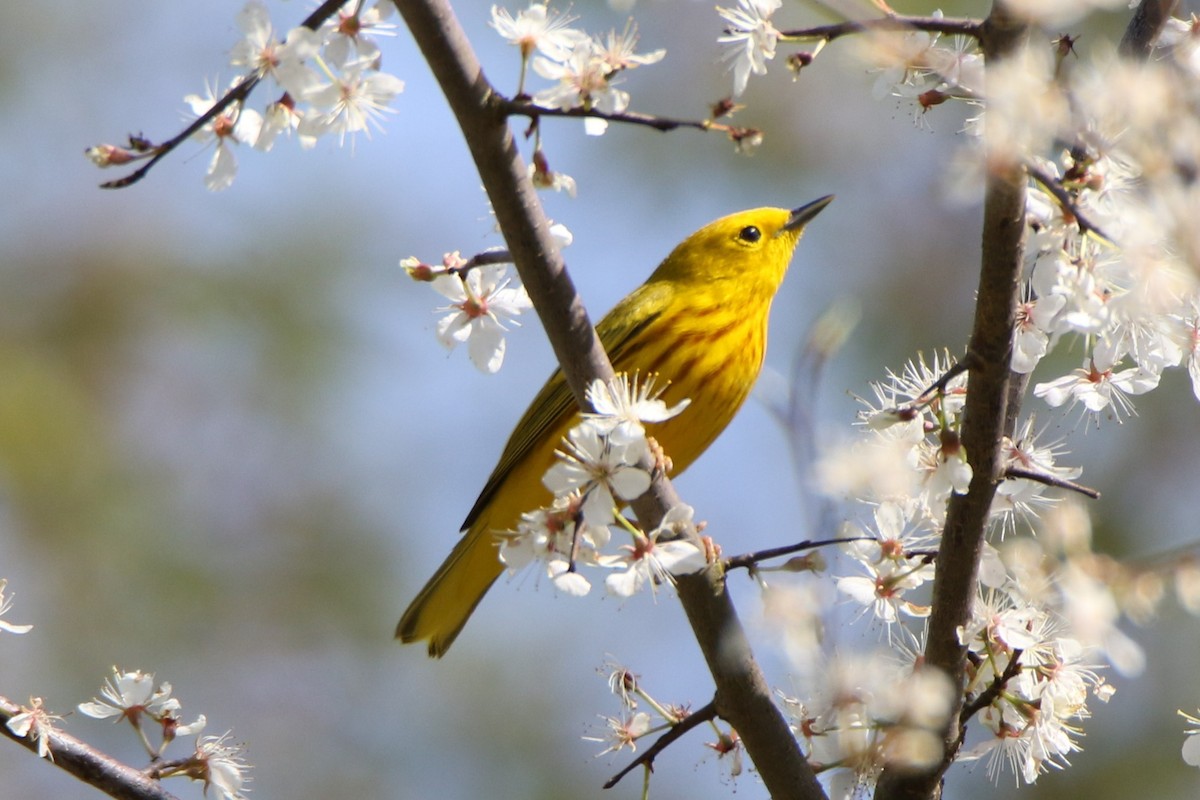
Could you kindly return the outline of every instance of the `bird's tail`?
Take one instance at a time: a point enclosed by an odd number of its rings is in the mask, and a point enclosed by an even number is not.
[[[396,637],[405,643],[427,640],[429,656],[441,657],[449,648],[484,595],[504,568],[498,558],[496,537],[478,521],[462,537],[451,553],[405,611],[396,629]]]

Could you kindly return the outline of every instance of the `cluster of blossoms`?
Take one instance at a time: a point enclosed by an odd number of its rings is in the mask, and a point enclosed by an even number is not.
[[[1059,465],[1060,447],[1039,443],[1031,418],[1003,442],[1003,468],[1007,476],[993,498],[990,527],[996,544],[985,543],[978,594],[970,622],[958,634],[970,653],[964,688],[964,702],[982,725],[983,735],[966,757],[987,758],[990,776],[1007,768],[1030,784],[1047,770],[1064,766],[1070,753],[1078,749],[1079,723],[1089,716],[1088,698],[1107,700],[1114,690],[1096,672],[1105,663],[1125,675],[1137,674],[1145,664],[1142,650],[1117,627],[1123,615],[1140,620],[1150,615],[1162,595],[1163,576],[1172,577],[1184,606],[1196,608],[1197,568],[1187,563],[1131,568],[1092,551],[1090,525],[1082,505],[1053,499],[1045,494],[1051,485],[1067,485],[1080,474],[1077,468]],[[929,562],[939,546],[947,498],[966,491],[971,476],[958,437],[966,387],[952,360],[947,356],[918,360],[874,387],[874,398],[860,415],[862,436],[844,447],[832,449],[817,467],[821,490],[872,505],[872,525],[848,524],[843,552],[856,564],[853,573],[836,579],[836,589],[886,630],[889,642],[898,646],[912,672],[914,655],[924,638],[923,621],[929,610],[917,591],[934,576]],[[830,667],[814,671],[813,700],[794,700],[805,713],[797,728],[810,741],[810,759],[849,770],[851,780],[870,783],[884,766],[903,756],[919,767],[922,748],[888,748],[876,740],[892,730],[891,717],[863,708],[857,738],[844,735],[855,727],[808,710],[820,706],[821,680],[857,680],[853,676],[837,678]],[[867,693],[879,702],[899,703],[911,690],[898,678]],[[1014,535],[1036,527],[1037,538]],[[838,733],[819,741],[812,731]],[[1185,757],[1196,748],[1189,736]]]
[[[1068,374],[1035,385],[1034,394],[1053,406],[1080,405],[1097,419],[1106,415],[1118,420],[1134,411],[1130,398],[1158,387],[1164,369],[1184,366],[1200,399],[1200,243],[1194,231],[1195,170],[1200,158],[1194,112],[1200,111],[1197,21],[1171,20],[1159,40],[1161,57],[1143,63],[1111,57],[1076,77],[1069,68],[1073,42],[1067,35],[1040,46],[1036,42],[988,71],[987,95],[982,92],[982,60],[972,41],[960,36],[949,49],[940,45],[938,35],[916,31],[902,35],[876,89],[915,101],[918,115],[950,98],[962,98],[982,109],[966,128],[985,151],[974,163],[988,170],[1019,162],[1032,169],[1027,204],[1027,283],[1014,334],[1014,371],[1029,374],[1064,336],[1084,340],[1082,365]],[[1064,140],[1072,144],[1054,159],[1040,157]],[[892,55],[877,44],[875,54]]]
[[[179,736],[197,735],[193,752],[187,756],[167,762],[168,766],[155,775],[159,778],[181,776],[203,782],[206,790],[211,786],[226,800],[242,800],[249,767],[244,760],[242,746],[231,743],[228,732],[219,736],[198,736],[206,724],[206,716],[200,715],[191,723],[183,725],[180,718],[181,704],[172,694],[172,687],[167,682],[155,687],[153,674],[136,671],[122,671],[114,666],[112,675],[101,688],[101,697],[78,705],[78,710],[84,715],[98,719],[127,720],[137,733],[150,758],[159,762],[165,749]],[[151,723],[160,734],[159,744],[153,744],[148,736],[146,723]]]
[[[965,701],[969,707],[982,705],[977,715],[986,735],[964,758],[988,758],[988,774],[995,778],[1005,766],[1028,783],[1034,783],[1041,773],[1067,765],[1069,754],[1079,749],[1075,739],[1082,733],[1076,723],[1090,717],[1087,703],[1090,695],[1106,703],[1114,689],[1097,675],[1096,666],[1085,663],[1085,654],[1095,650],[1062,633],[1067,624],[1043,602],[1030,600],[1006,585],[988,590],[976,600],[970,622],[959,634],[969,651]]]
[[[597,735],[585,735],[583,740],[601,743],[607,746],[599,755],[625,750],[636,751],[638,741],[646,736],[663,732],[683,722],[693,713],[687,705],[665,704],[657,700],[644,689],[638,676],[626,667],[610,663],[602,670],[612,694],[619,699],[620,709],[618,716],[599,716],[604,722],[604,733]],[[714,751],[726,767],[730,779],[735,779],[743,773],[742,744],[736,730],[723,731],[711,717],[709,722],[717,741],[706,743],[706,747]],[[643,704],[650,710],[641,711]]]
[[[804,713],[800,729],[811,744],[810,759],[847,770],[847,779],[869,783],[889,763],[901,762],[919,767],[942,757],[935,733],[940,721],[922,716],[918,725],[907,722],[916,711],[904,701],[934,687],[922,683],[924,672],[913,667],[929,611],[926,596],[950,495],[966,492],[972,477],[959,437],[966,394],[965,375],[947,354],[928,359],[921,358],[873,386],[874,397],[860,414],[862,436],[844,448],[832,450],[818,466],[818,482],[824,492],[868,503],[873,509],[871,524],[848,524],[843,552],[855,564],[852,572],[835,579],[836,589],[887,632],[888,641],[903,654],[887,681],[858,686],[875,704],[822,706],[822,690],[836,698],[847,693],[822,689],[822,679],[859,685],[863,672],[880,675],[883,669],[859,670],[852,664],[815,671],[814,699],[795,700]],[[1102,630],[1087,631],[1087,650],[1074,637],[1084,637],[1072,624],[1073,604],[1092,601],[1070,595],[1067,586],[1074,562],[1061,553],[1059,570],[1034,572],[1029,562],[1009,563],[1015,557],[988,544],[981,569],[981,590],[970,626],[959,633],[971,656],[964,696],[991,735],[976,752],[995,752],[993,765],[1011,766],[1030,783],[1074,748],[1072,722],[1086,715],[1087,686],[1106,698],[1108,690],[1080,658],[1105,651],[1102,643],[1120,635],[1113,616]],[[1053,505],[1046,492],[1051,484],[1076,478],[1079,470],[1057,464],[1059,448],[1038,443],[1031,419],[1003,442],[1004,467],[1010,474],[992,503],[991,528],[1003,545],[1031,540],[1010,536]]]
[[[871,92],[876,99],[891,96],[913,103],[914,119],[924,125],[926,111],[951,99],[976,100],[983,89],[984,60],[974,39],[964,35],[945,37],[938,33],[915,30],[896,36],[869,37],[859,55],[873,65],[877,76]],[[943,18],[939,9],[932,16],[933,20]]]
[[[635,51],[637,40],[636,28],[630,23],[623,32],[610,31],[605,37],[594,37],[570,26],[577,18],[551,9],[544,3],[534,3],[514,16],[504,9],[493,5],[490,23],[503,38],[520,50],[521,67],[517,96],[526,98],[525,81],[529,65],[540,77],[556,82],[554,86],[536,92],[532,98],[537,105],[557,109],[580,109],[618,115],[629,107],[630,95],[617,86],[624,72],[639,66],[654,64],[663,59],[666,50],[661,49],[638,55]],[[585,122],[585,131],[591,135],[601,135],[607,130],[607,120],[590,116]]]
[[[1183,47],[1175,47],[1172,57],[1135,65],[1116,60],[1069,88],[1068,94],[1089,98],[1089,118],[1076,121],[1075,145],[1053,162],[1038,162],[1041,169],[1069,194],[1072,207],[1066,207],[1039,183],[1029,195],[1029,288],[1014,341],[1019,357],[1013,367],[1028,373],[1057,340],[1069,335],[1085,340],[1082,366],[1069,374],[1035,386],[1035,393],[1051,405],[1079,404],[1097,416],[1107,414],[1117,418],[1132,412],[1130,397],[1157,388],[1164,369],[1186,367],[1196,397],[1200,399],[1200,248],[1193,224],[1196,205],[1194,170],[1200,159],[1193,116],[1180,110],[1200,111],[1197,73]],[[1118,101],[1114,86],[1128,99],[1160,91],[1147,108],[1130,107],[1127,100]]]
[[[1007,539],[998,549],[988,546],[981,572],[982,586],[969,623],[958,634],[970,653],[964,688],[964,704],[975,713],[985,733],[966,757],[988,757],[990,776],[1007,766],[1031,784],[1047,769],[1064,765],[1067,755],[1076,749],[1077,722],[1087,717],[1089,694],[1106,701],[1113,691],[1084,659],[1103,657],[1126,673],[1140,668],[1140,650],[1115,627],[1120,615],[1111,569],[1105,571],[1080,536],[1063,531],[1055,512],[1040,540],[1021,537]],[[847,771],[840,779],[869,784],[886,765],[899,762],[913,767],[928,766],[941,758],[939,732],[949,688],[927,683],[928,674],[914,666],[923,632],[910,630],[904,620],[920,622],[929,610],[912,599],[912,592],[933,576],[926,555],[937,551],[939,522],[919,514],[920,502],[902,503],[896,498],[877,503],[874,523],[844,549],[871,577],[839,577],[837,589],[886,625],[890,641],[899,648],[900,656],[873,660],[870,669],[846,659],[811,672],[808,699],[791,701],[811,760]],[[994,509],[995,530],[1005,530],[1007,508]],[[1071,545],[1053,553],[1050,542],[1071,540]]]
[[[916,100],[924,110],[950,98],[973,99],[982,88],[983,60],[971,36],[955,35],[949,47],[942,43],[940,32],[919,30],[915,25],[912,31],[897,34],[894,29],[864,30],[865,45],[859,53],[879,74],[874,90],[876,98],[891,94]],[[750,75],[766,75],[768,62],[774,59],[780,41],[797,41],[798,35],[778,30],[771,17],[782,7],[782,0],[738,0],[734,8],[716,7],[725,25],[724,32],[717,40],[726,50],[724,57],[734,77],[734,96],[741,95],[745,91]],[[1006,6],[1035,25],[1060,26],[1076,21],[1089,11],[1089,6],[1113,6],[1122,4],[1125,0],[1094,0],[1090,3],[1073,0],[1015,0]],[[796,54],[788,59],[788,67],[797,72],[812,61],[826,41],[819,40],[814,52]],[[1184,38],[1179,33],[1185,26],[1174,22],[1168,25],[1168,37]],[[940,9],[930,16],[934,21],[944,18]]]
[[[887,764],[899,764],[916,768],[934,766],[942,757],[941,729],[953,708],[954,690],[945,674],[937,670],[915,668],[911,660],[904,662],[886,651],[866,654],[839,654],[806,677],[806,699],[779,693],[796,735],[805,746],[810,761],[824,772],[834,771],[830,788],[832,797],[860,796],[852,791],[853,787],[870,785]]]
[[[243,800],[249,766],[243,758],[243,747],[229,742],[229,732],[220,736],[199,736],[207,721],[201,714],[191,723],[183,723],[180,716],[181,703],[173,697],[171,685],[163,682],[156,689],[153,675],[139,671],[122,671],[114,666],[112,677],[107,679],[101,689],[101,697],[78,705],[79,713],[97,719],[126,720],[133,727],[151,760],[159,765],[153,773],[154,778],[181,776],[202,782],[205,788],[214,787],[224,800]],[[50,712],[39,697],[34,697],[6,722],[6,726],[13,735],[36,743],[39,756],[53,761],[52,740],[56,724],[64,718]],[[163,751],[178,737],[197,735],[193,752],[186,757],[162,761]],[[32,625],[19,625],[0,619],[0,632],[21,634],[30,630]],[[7,580],[0,578],[0,616],[11,608],[11,599],[4,596]],[[147,730],[151,727],[159,732],[158,744],[152,744]]]
[[[12,623],[1,618],[11,609],[12,603],[11,595],[6,597],[5,592],[7,585],[7,579],[0,578],[0,632],[5,632],[15,634],[22,634],[27,632],[32,629],[32,625]]]
[[[970,655],[964,689],[966,706],[973,709],[986,734],[969,755],[988,758],[992,776],[1007,766],[1029,783],[1050,768],[1061,767],[1077,745],[1078,723],[1089,715],[1087,704],[1090,695],[1106,701],[1113,690],[1097,676],[1097,664],[1106,663],[1125,675],[1138,673],[1145,661],[1139,647],[1117,628],[1122,615],[1144,619],[1161,596],[1162,571],[1172,575],[1183,603],[1196,594],[1195,568],[1176,563],[1163,570],[1127,568],[1092,551],[1087,515],[1079,504],[1056,501],[1046,494],[1051,485],[1068,485],[1080,470],[1057,463],[1063,452],[1056,444],[1039,443],[1033,419],[1027,419],[1003,442],[1003,468],[1007,476],[994,496],[990,518],[995,545],[986,542],[980,572],[981,587],[970,623],[959,634]],[[836,589],[887,631],[888,640],[911,659],[924,637],[923,622],[929,611],[919,590],[934,576],[929,562],[938,549],[949,495],[965,492],[972,476],[958,437],[966,389],[964,377],[947,355],[920,359],[878,384],[860,416],[862,436],[844,447],[831,449],[817,467],[818,482],[823,492],[868,503],[873,509],[871,524],[848,524],[843,549],[856,568],[835,580]],[[806,730],[840,732],[809,753],[816,761],[849,769],[855,780],[870,782],[878,770],[912,748],[890,749],[840,735],[847,727],[808,711]],[[861,724],[877,737],[892,727],[867,713]],[[816,696],[821,695],[820,680],[834,678],[828,669],[814,671]],[[902,679],[889,683],[896,703],[907,691]],[[1036,526],[1039,538],[1014,535]],[[818,700],[796,701],[810,709]]]
[[[1200,133],[1194,121],[1200,109],[1200,22],[1171,20],[1160,38],[1158,56],[1144,63],[1113,57],[1078,77],[1069,70],[1070,37],[1030,46],[989,70],[984,93],[981,56],[960,36],[947,48],[936,34],[917,31],[880,37],[870,45],[885,65],[876,88],[913,101],[919,115],[949,98],[963,99],[983,110],[967,127],[979,172],[1028,167],[1026,285],[1013,334],[1013,371],[1033,374],[1058,342],[1068,337],[1083,354],[1080,369],[1033,384],[1033,395],[1052,407],[1079,406],[1096,421],[1133,414],[1132,397],[1155,389],[1167,368],[1185,368],[1200,399],[1200,243],[1194,224]],[[1063,453],[1056,444],[1041,443],[1031,415],[1002,443],[1004,479],[994,496],[973,618],[958,634],[970,653],[964,690],[965,706],[981,724],[982,736],[968,757],[987,757],[991,776],[1006,768],[1026,782],[1068,763],[1091,699],[1107,700],[1113,690],[1096,671],[1106,665],[1127,676],[1141,670],[1145,655],[1117,626],[1123,615],[1138,620],[1153,612],[1170,577],[1184,606],[1194,610],[1195,568],[1189,562],[1131,568],[1092,552],[1087,516],[1080,505],[1053,500],[1045,494],[1051,485],[1071,487],[1080,470],[1057,463]],[[853,541],[843,547],[856,569],[835,581],[839,591],[886,629],[889,641],[911,651],[922,639],[930,554],[937,553],[949,495],[966,491],[972,477],[959,436],[966,383],[947,356],[921,359],[879,384],[861,417],[862,436],[824,456],[817,478],[826,493],[871,504],[873,524],[847,526]],[[839,742],[830,755],[810,739],[813,759],[849,768],[853,780],[870,782],[888,756]],[[1184,715],[1189,724],[1184,760],[1200,763],[1195,717]],[[812,714],[797,729],[823,728]],[[744,0],[743,11],[772,8]],[[756,55],[773,56],[776,38]],[[879,727],[868,712],[863,727]],[[1061,150],[1054,160],[1037,154]]]
[[[641,466],[653,453],[643,424],[661,422],[676,416],[689,404],[686,400],[668,408],[650,376],[643,380],[621,374],[608,383],[596,380],[586,392],[593,410],[568,432],[557,460],[546,473],[542,481],[555,497],[550,506],[524,514],[516,530],[501,534],[500,560],[514,573],[539,560],[556,588],[570,595],[588,594],[592,584],[578,569],[586,565],[608,570],[604,586],[613,596],[630,597],[644,588],[672,582],[672,575],[689,574],[705,567],[705,552],[680,535],[692,525],[693,509],[683,504],[671,508],[656,529],[646,533],[634,527],[619,511],[621,506],[643,494],[651,485],[652,475]],[[628,533],[631,543],[619,547],[615,553],[604,553],[612,538],[613,525]]]
[[[311,148],[321,136],[336,136],[340,145],[360,131],[369,137],[371,126],[378,128],[390,102],[405,88],[402,80],[381,70],[382,56],[375,38],[394,35],[395,24],[386,21],[394,10],[394,3],[379,0],[368,8],[364,2],[351,2],[316,30],[298,26],[280,37],[262,0],[250,0],[236,18],[244,38],[231,49],[230,64],[241,72],[227,88],[231,91],[249,80],[266,81],[283,92],[261,112],[245,106],[244,100],[237,100],[203,125],[194,136],[215,146],[205,177],[206,186],[215,192],[229,187],[235,178],[237,166],[232,146],[245,143],[265,152],[271,149],[280,134],[295,135],[302,147]],[[86,152],[99,166],[123,165],[155,153],[154,147],[99,145]],[[193,94],[184,98],[195,117],[205,117],[219,100],[218,90],[210,85],[204,95]]]

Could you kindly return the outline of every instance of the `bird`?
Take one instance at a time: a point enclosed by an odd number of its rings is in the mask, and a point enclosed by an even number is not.
[[[691,402],[680,415],[645,427],[667,457],[675,477],[696,460],[728,425],[749,394],[764,361],[770,307],[807,224],[834,200],[829,194],[793,210],[765,207],[730,214],[703,227],[678,244],[643,284],[620,301],[595,327],[617,374],[655,376],[659,386],[667,383],[661,398],[670,405],[688,398]],[[579,409],[560,369],[554,372],[517,423],[497,463],[462,526],[463,537],[405,611],[396,629],[396,638],[405,643],[427,641],[430,657],[443,657],[504,567],[498,557],[498,533],[515,529],[522,514],[546,505],[553,499],[541,481],[569,429],[579,422]]]

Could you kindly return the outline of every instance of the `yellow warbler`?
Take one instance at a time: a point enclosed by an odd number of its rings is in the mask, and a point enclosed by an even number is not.
[[[659,385],[670,382],[661,398],[669,405],[690,397],[691,403],[679,416],[647,426],[647,434],[654,437],[671,460],[676,475],[692,463],[726,427],[747,396],[760,371],[765,351],[769,309],[806,224],[834,199],[828,195],[794,210],[763,208],[733,214],[705,226],[678,245],[643,285],[632,292],[601,320],[596,328],[617,373],[657,375]],[[404,642],[428,640],[429,655],[439,657],[445,653],[503,567],[498,557],[496,532],[515,529],[522,513],[547,505],[552,498],[541,481],[566,433],[579,419],[577,406],[560,370],[555,372],[533,401],[510,436],[501,457],[463,525],[464,537],[406,610],[395,633]]]

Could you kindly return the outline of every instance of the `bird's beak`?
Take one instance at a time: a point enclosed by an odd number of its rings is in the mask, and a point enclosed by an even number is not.
[[[827,195],[793,210],[788,220],[779,232],[796,231],[800,230],[827,206],[834,199],[834,195]]]

